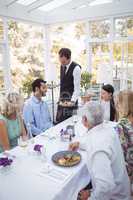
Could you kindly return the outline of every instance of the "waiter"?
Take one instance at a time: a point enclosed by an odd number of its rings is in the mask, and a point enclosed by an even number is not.
[[[59,52],[59,60],[61,64],[60,73],[60,95],[59,102],[68,102],[68,106],[64,106],[60,104],[58,106],[57,111],[56,122],[58,123],[63,121],[68,118],[72,116],[74,110],[78,108],[78,98],[80,94],[80,88],[81,70],[81,66],[75,62],[73,61],[71,61],[71,50],[67,48],[61,48]]]

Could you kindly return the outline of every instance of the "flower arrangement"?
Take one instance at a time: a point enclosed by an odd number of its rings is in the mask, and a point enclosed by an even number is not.
[[[71,141],[72,139],[72,135],[68,132],[67,128],[66,130],[61,129],[60,134],[61,140],[64,141]]]
[[[13,160],[7,157],[1,157],[0,160],[0,166],[7,167],[5,166],[10,166],[12,164]]]
[[[34,147],[34,151],[40,153],[41,154],[42,153],[41,150],[43,146],[43,145],[36,144]]]

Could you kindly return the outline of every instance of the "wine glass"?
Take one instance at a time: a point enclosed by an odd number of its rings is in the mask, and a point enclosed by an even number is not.
[[[51,169],[51,168],[47,160],[46,148],[44,147],[42,147],[41,152],[41,160],[43,163],[43,168],[42,172],[45,173],[49,173]]]
[[[23,148],[27,147],[28,145],[28,138],[27,137],[23,138],[21,135],[18,139],[18,146],[19,146]]]
[[[74,115],[73,116],[73,121],[75,125],[78,121],[78,115],[76,114]]]
[[[74,116],[73,114],[73,118],[74,128],[74,133],[76,133],[76,125],[78,121],[78,115],[76,113]]]
[[[31,129],[31,123],[29,121],[26,126],[27,128],[29,138],[33,138],[32,132]]]

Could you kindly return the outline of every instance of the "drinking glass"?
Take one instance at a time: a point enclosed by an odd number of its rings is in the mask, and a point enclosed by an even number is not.
[[[18,146],[23,147],[21,148],[26,148],[28,145],[28,138],[26,136],[25,138],[21,136],[18,138]]]

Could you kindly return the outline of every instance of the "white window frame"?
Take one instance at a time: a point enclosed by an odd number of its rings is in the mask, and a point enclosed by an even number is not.
[[[133,16],[133,15],[126,15],[124,16],[114,16],[106,18],[95,19],[89,20],[86,21],[86,43],[87,61],[88,70],[91,74],[92,72],[92,48],[91,44],[94,43],[108,43],[110,46],[110,65],[114,67],[113,50],[113,43],[116,41],[120,41],[122,46],[123,41],[127,43],[132,41],[133,43],[133,36],[127,36],[126,38],[122,37],[116,37],[115,34],[115,28],[114,23],[115,25],[115,19],[117,18],[121,18]],[[98,39],[100,38],[91,38],[90,29],[90,22],[93,21],[98,21],[105,20],[108,19],[111,21],[110,30],[110,37],[106,38]],[[128,68],[128,50],[127,48],[126,54],[127,60],[126,58],[127,66]],[[122,67],[124,62],[123,50],[122,53],[122,59],[121,61]],[[125,82],[125,88],[127,88],[127,83],[128,79],[126,79]],[[132,79],[132,90],[133,88],[133,77]],[[122,82],[123,82],[123,79],[119,80]],[[112,70],[113,72],[113,67]]]

